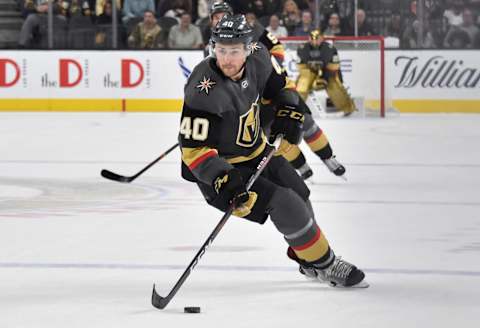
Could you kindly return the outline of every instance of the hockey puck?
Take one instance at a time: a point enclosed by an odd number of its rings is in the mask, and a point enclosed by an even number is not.
[[[184,312],[187,313],[200,313],[201,310],[200,307],[184,307]]]

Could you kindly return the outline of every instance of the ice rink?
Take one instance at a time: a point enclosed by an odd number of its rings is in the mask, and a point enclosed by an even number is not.
[[[297,266],[285,256],[286,243],[270,222],[262,226],[232,217],[168,307],[162,311],[150,306],[151,284],[156,283],[159,294],[166,295],[222,216],[221,212],[208,207],[194,185],[182,180],[179,173],[180,156],[177,149],[131,184],[116,183],[102,178],[99,171],[104,168],[126,175],[133,175],[176,142],[179,114],[47,113],[0,113],[0,328],[229,327],[353,327],[403,328],[408,327],[478,327],[480,313],[480,115],[396,115],[385,119],[357,118],[324,120],[319,123],[327,134],[339,159],[347,168],[348,182],[333,176],[312,152],[306,152],[314,171],[311,198],[319,224],[336,253],[365,270],[370,289],[336,289],[306,280],[297,272]],[[183,314],[184,306],[201,306],[201,314]]]

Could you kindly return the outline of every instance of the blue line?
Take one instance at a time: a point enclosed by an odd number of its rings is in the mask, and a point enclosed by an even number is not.
[[[104,263],[39,263],[5,262],[0,264],[0,268],[6,269],[11,268],[36,269],[109,269],[132,270],[150,270],[173,271],[186,269],[186,265],[166,265],[144,264],[126,264]],[[480,271],[454,270],[441,270],[397,269],[375,268],[367,268],[363,270],[368,273],[381,274],[421,275],[459,276],[480,277]],[[199,265],[198,270],[214,271],[271,272],[290,272],[297,271],[297,267],[267,266],[233,266],[211,265]]]

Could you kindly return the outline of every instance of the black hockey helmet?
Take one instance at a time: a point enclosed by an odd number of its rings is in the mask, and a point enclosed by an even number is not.
[[[243,43],[247,46],[249,46],[253,39],[253,30],[248,24],[244,15],[225,15],[212,30],[211,40],[214,44],[219,43],[230,44]]]
[[[212,16],[217,13],[225,13],[231,15],[233,15],[233,10],[232,8],[227,2],[215,1],[212,5],[210,9],[210,19],[212,19]]]

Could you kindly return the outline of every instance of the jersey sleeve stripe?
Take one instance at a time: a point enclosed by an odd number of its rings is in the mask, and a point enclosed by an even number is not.
[[[208,159],[212,157],[217,156],[218,154],[217,150],[206,147],[200,148],[182,148],[182,160],[186,163],[190,170],[193,170]]]
[[[275,45],[270,51],[271,55],[275,56],[277,58],[283,62],[285,55],[285,51],[283,45]]]

